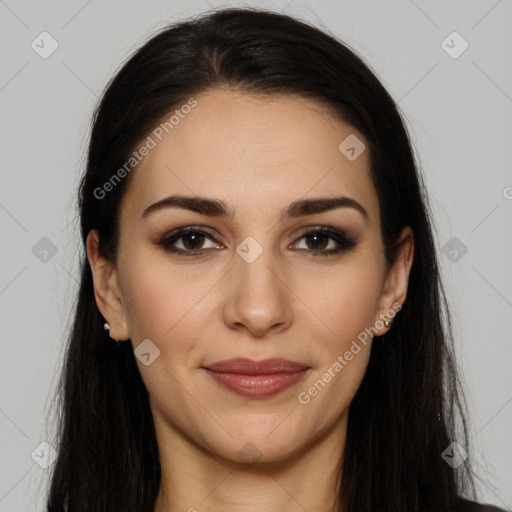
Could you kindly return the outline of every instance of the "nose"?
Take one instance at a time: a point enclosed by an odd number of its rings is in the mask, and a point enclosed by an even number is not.
[[[276,271],[277,262],[273,256],[272,251],[263,249],[262,253],[253,261],[236,254],[234,260],[234,267],[229,274],[229,278],[224,284],[227,288],[224,316],[226,324],[233,330],[246,330],[254,337],[260,338],[266,336],[269,331],[280,332],[287,329],[291,323],[292,317],[292,310],[290,301],[293,295],[286,283],[286,276]]]

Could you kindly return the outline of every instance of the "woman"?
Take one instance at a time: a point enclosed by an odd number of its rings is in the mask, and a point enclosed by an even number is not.
[[[48,499],[48,512],[292,510],[445,512],[499,509],[476,505],[469,461],[466,426],[452,352],[450,326],[436,259],[426,198],[405,128],[394,102],[368,67],[342,43],[304,23],[287,16],[254,9],[226,9],[165,28],[134,54],[109,84],[95,113],[86,169],[79,192],[83,253],[81,283],[62,381],[63,403],[57,457]]]

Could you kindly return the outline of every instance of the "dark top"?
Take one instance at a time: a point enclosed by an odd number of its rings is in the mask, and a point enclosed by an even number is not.
[[[503,509],[490,505],[483,504],[479,504],[475,502],[466,500],[464,499],[460,499],[459,507],[457,508],[457,512],[508,512]]]

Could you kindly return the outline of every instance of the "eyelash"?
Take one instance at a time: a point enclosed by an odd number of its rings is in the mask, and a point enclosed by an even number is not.
[[[299,249],[299,251],[305,251],[310,253],[308,257],[327,256],[338,254],[357,245],[356,241],[344,233],[335,229],[323,226],[303,232],[298,239],[318,234],[326,235],[338,244],[337,248],[329,250],[317,250]],[[180,229],[170,236],[166,236],[157,244],[163,247],[166,252],[177,254],[179,256],[200,258],[208,249],[183,250],[172,247],[173,243],[189,234],[197,234],[204,235],[213,242],[217,243],[211,234],[205,230],[193,227],[188,227]]]

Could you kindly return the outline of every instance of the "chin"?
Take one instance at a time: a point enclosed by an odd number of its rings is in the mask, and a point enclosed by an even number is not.
[[[244,431],[240,434],[233,434],[233,438],[226,433],[225,440],[220,446],[217,439],[210,444],[210,450],[217,455],[233,462],[251,464],[274,463],[282,462],[291,458],[306,448],[309,439],[303,434],[296,436],[291,433],[289,428],[278,432],[279,428],[277,422],[272,429],[268,429],[256,431],[253,427],[250,432]]]

